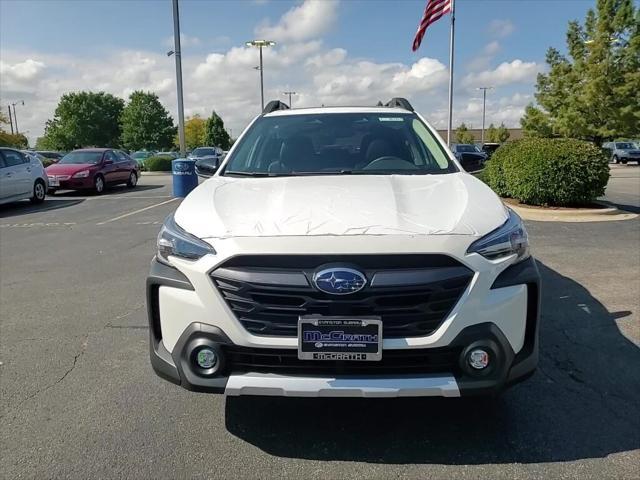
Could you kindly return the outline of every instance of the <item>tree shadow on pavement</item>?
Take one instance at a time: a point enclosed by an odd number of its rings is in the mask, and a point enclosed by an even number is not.
[[[164,188],[166,185],[161,185],[148,184],[142,185],[138,184],[135,188],[130,188],[124,185],[108,186],[101,196],[107,196],[118,195],[130,193],[133,198],[136,194],[136,193]],[[100,197],[90,190],[61,190],[55,193],[55,197],[63,197],[68,198],[92,196]]]
[[[42,204],[35,205],[27,200],[23,201],[6,204],[0,206],[0,218],[8,218],[16,216],[34,213],[39,213],[62,208],[68,207],[82,203],[85,199],[52,199],[49,195]]]
[[[539,263],[543,286],[539,369],[531,379],[509,390],[496,400],[467,398],[463,399],[416,398],[412,399],[306,399],[270,397],[228,397],[226,403],[226,426],[229,432],[272,455],[292,458],[380,463],[467,464],[559,462],[590,458],[602,458],[611,454],[640,448],[640,411],[638,400],[640,389],[640,349],[621,334],[614,320],[626,316],[632,312],[610,312],[581,285]]]

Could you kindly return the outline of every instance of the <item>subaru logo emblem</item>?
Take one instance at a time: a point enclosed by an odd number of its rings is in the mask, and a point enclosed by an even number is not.
[[[183,162],[176,162],[174,165],[174,170],[180,172],[184,172],[189,170],[189,166],[187,163]]]
[[[313,275],[313,282],[318,289],[325,293],[335,295],[343,295],[355,293],[363,289],[367,282],[366,276],[360,272],[350,268],[337,267],[320,270]]]

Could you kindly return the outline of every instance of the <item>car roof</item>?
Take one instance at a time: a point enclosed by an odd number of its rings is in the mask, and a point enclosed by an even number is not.
[[[85,148],[81,149],[77,149],[73,150],[74,152],[78,151],[89,152],[103,152],[109,150],[113,150],[113,148]]]
[[[414,113],[401,108],[389,107],[313,107],[311,108],[306,108],[278,110],[264,115],[266,117],[288,116],[299,115],[312,114],[316,115],[321,114],[344,113],[354,113],[395,114],[410,114]]]

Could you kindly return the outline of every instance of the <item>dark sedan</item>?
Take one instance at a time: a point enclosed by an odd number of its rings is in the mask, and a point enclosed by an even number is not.
[[[482,169],[487,158],[487,154],[479,150],[475,145],[469,144],[452,144],[450,148],[464,169],[469,172]]]
[[[139,168],[137,162],[120,150],[100,148],[94,149],[84,149],[72,151],[66,155],[57,163],[46,168],[50,192],[52,193],[59,189],[72,190],[89,189],[100,195],[108,185],[125,184],[132,188],[136,186],[139,176]]]

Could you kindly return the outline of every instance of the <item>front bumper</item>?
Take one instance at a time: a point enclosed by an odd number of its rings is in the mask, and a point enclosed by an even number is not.
[[[93,189],[93,178],[91,177],[80,178],[76,179],[68,175],[63,176],[57,176],[57,183],[60,185],[52,185],[50,180],[49,183],[49,188],[57,190],[68,190]],[[53,176],[49,176],[50,179]]]
[[[522,338],[518,342],[503,319],[500,305],[484,305],[485,310],[496,315],[496,322],[484,321],[452,329],[453,319],[445,321],[442,328],[432,335],[437,340],[431,345],[422,338],[422,345],[410,345],[417,339],[385,339],[382,363],[371,362],[370,371],[356,374],[333,369],[323,374],[295,363],[296,346],[277,343],[275,337],[261,337],[268,344],[256,345],[246,334],[243,342],[233,341],[227,331],[202,319],[194,305],[195,283],[177,269],[153,261],[147,284],[147,300],[150,329],[150,352],[152,366],[158,375],[191,391],[240,395],[388,397],[417,396],[444,396],[449,397],[497,393],[509,385],[525,379],[534,372],[538,361],[538,336],[540,279],[535,261],[531,259],[504,268],[493,280],[489,287],[495,295],[489,300],[507,305],[514,302],[513,298],[525,298],[522,318],[506,319],[519,324]],[[204,342],[228,354],[226,348],[243,349],[241,353],[258,358],[277,358],[276,363],[254,368],[241,367],[233,361],[227,361],[216,376],[200,375],[192,366],[193,350]],[[416,371],[411,364],[409,370],[413,373],[389,372],[384,363],[385,359],[418,347],[435,347],[413,350],[419,356],[423,354],[427,367],[422,371]],[[470,370],[464,361],[464,353],[473,346],[489,347],[493,356],[492,367],[480,375]],[[171,351],[167,349],[164,333],[171,335],[171,327],[161,316],[161,310],[175,318],[180,318],[177,338],[168,340]],[[457,361],[451,362],[443,369],[427,368],[436,353],[455,357]],[[441,329],[456,333],[450,340]],[[176,311],[175,298],[180,299],[181,312]],[[223,355],[223,358],[235,359],[232,355]]]

